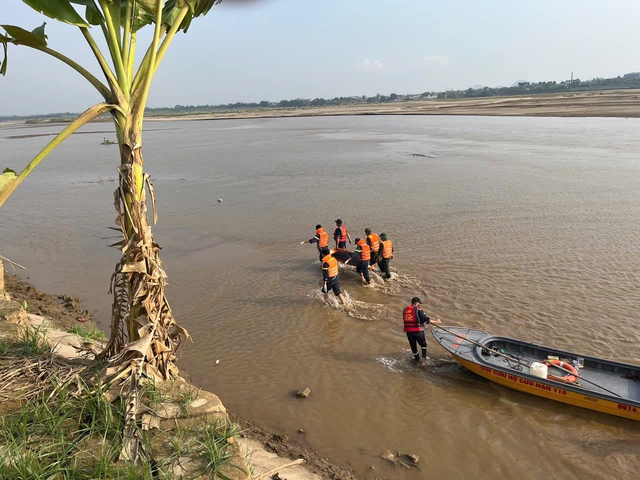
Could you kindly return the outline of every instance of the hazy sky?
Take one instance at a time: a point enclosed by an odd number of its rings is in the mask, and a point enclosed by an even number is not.
[[[634,0],[314,0],[264,0],[251,6],[234,7],[229,4],[217,6],[205,17],[195,19],[187,35],[177,35],[155,79],[149,101],[150,107],[304,98],[424,92],[466,88],[474,85],[509,86],[518,80],[536,81],[568,79],[573,71],[576,78],[609,77],[640,70],[640,2]],[[7,77],[0,77],[0,115],[79,111],[101,100],[85,80],[68,67],[37,51],[10,45]],[[47,19],[49,45],[100,74],[78,28]],[[0,0],[0,24],[15,24],[31,30],[42,23],[42,17],[18,0]],[[147,37],[139,38],[139,55]]]

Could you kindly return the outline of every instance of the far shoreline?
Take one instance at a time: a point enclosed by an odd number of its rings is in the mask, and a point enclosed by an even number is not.
[[[492,97],[452,100],[424,100],[340,106],[307,107],[295,108],[277,108],[219,112],[208,112],[188,114],[146,115],[145,122],[158,122],[194,120],[258,119],[389,115],[473,116],[534,117],[554,117],[589,118],[593,117],[614,118],[640,118],[640,89],[632,90],[608,90],[577,92],[557,94],[539,94],[524,96]],[[24,120],[9,120],[0,122],[0,129],[66,125],[69,121],[53,119],[29,123]],[[100,119],[91,123],[111,122],[111,119]]]

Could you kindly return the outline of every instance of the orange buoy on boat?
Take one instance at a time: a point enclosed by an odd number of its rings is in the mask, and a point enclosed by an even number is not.
[[[575,383],[578,377],[579,377],[579,373],[576,368],[572,365],[568,363],[564,362],[560,360],[551,360],[544,363],[548,366],[554,365],[566,371],[571,372],[567,375],[563,376],[557,376],[549,374],[547,375],[547,379],[565,383]]]

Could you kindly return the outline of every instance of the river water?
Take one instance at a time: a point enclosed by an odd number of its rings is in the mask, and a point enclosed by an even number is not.
[[[638,119],[609,119],[381,116],[210,121],[147,122],[144,141],[146,165],[156,188],[160,221],[154,230],[169,276],[168,296],[178,321],[192,333],[194,342],[185,347],[180,363],[200,386],[217,393],[230,410],[268,430],[281,433],[368,478],[497,478],[635,479],[640,468],[640,424],[569,406],[503,388],[463,370],[428,335],[430,366],[413,367],[401,324],[401,310],[417,294],[428,314],[442,319],[444,324],[468,326],[503,335],[624,362],[640,363],[640,338],[637,309],[640,302],[640,179]],[[109,278],[119,253],[107,247],[115,214],[112,193],[116,184],[117,146],[100,146],[103,136],[115,140],[110,124],[93,124],[68,140],[27,179],[0,213],[0,253],[30,268],[22,275],[42,290],[81,296],[103,326],[108,326],[110,311]],[[395,246],[394,279],[364,288],[351,268],[341,269],[341,283],[354,305],[353,314],[324,304],[319,289],[320,272],[315,247],[299,243],[313,236],[316,222],[331,230],[335,218],[342,218],[355,239],[366,227],[387,232]],[[0,129],[0,165],[20,169],[51,137],[9,138],[60,131],[56,126],[28,127]],[[418,454],[421,470],[390,466],[377,457],[387,449]],[[307,400],[295,399],[290,392],[306,385],[313,391]]]

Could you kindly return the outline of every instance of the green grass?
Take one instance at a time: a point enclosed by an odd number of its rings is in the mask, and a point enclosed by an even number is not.
[[[230,463],[238,452],[237,444],[230,439],[238,434],[238,427],[229,421],[221,419],[206,419],[193,423],[176,422],[169,430],[152,432],[136,430],[144,445],[143,450],[153,457],[152,436],[159,435],[165,438],[166,453],[162,453],[154,460],[142,459],[136,465],[119,459],[123,441],[124,411],[118,403],[110,404],[99,388],[91,387],[78,378],[78,384],[68,389],[58,388],[52,397],[50,389],[22,405],[17,411],[5,414],[0,421],[0,480],[27,479],[39,480],[52,479],[72,480],[81,479],[110,479],[169,480],[173,465],[195,462],[198,470],[188,473],[194,476],[204,475],[208,478],[227,480],[231,468],[240,468]],[[146,387],[144,395],[147,400],[155,398],[160,404],[169,394],[152,385]],[[199,390],[194,388],[183,394],[181,401],[190,403],[198,397]],[[81,396],[74,395],[77,386],[83,392]],[[59,383],[52,379],[52,385]]]
[[[230,439],[238,434],[238,426],[226,420],[216,420],[203,428],[198,434],[194,450],[193,455],[197,463],[201,465],[199,472],[209,478],[228,480],[230,479],[225,474],[229,467],[236,468],[242,471],[242,469],[230,462],[237,453],[238,448],[236,443],[230,443]]]
[[[200,390],[194,387],[190,387],[185,393],[180,393],[178,396],[178,403],[183,411],[186,412],[187,407],[193,403],[194,401],[198,399]]]
[[[170,390],[172,386],[171,382],[165,387],[157,385],[153,379],[149,379],[145,384],[143,394],[146,401],[145,403],[152,408],[156,408],[161,404],[167,401],[170,397],[168,394],[168,390]]]
[[[91,327],[81,326],[76,326],[69,328],[68,332],[75,334],[84,339],[94,341],[101,341],[106,339],[106,334],[101,330],[94,325],[89,326]]]
[[[0,443],[5,447],[0,453],[0,479],[53,479],[130,478],[153,479],[148,464],[134,465],[118,461],[122,439],[122,410],[108,402],[98,389],[88,390],[84,397],[74,397],[63,391],[50,399],[48,394],[44,394],[22,405],[18,411],[3,416],[0,422]]]
[[[19,333],[17,341],[15,345],[17,352],[20,356],[41,356],[51,351],[51,349],[46,340],[47,325],[44,323],[37,327],[33,327],[29,326],[25,328]]]

